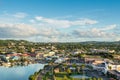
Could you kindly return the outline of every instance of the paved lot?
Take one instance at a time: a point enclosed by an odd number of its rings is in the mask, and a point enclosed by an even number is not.
[[[90,77],[103,78],[103,80],[109,80],[109,78],[108,78],[100,72],[96,71],[86,71],[86,74],[90,76]]]
[[[42,76],[39,74],[37,78],[37,80],[42,80]]]

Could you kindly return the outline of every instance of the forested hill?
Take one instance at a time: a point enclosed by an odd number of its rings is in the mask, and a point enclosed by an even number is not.
[[[51,43],[52,44],[69,44],[74,45],[72,44],[76,45],[75,44],[88,45],[120,45],[120,41],[108,42],[103,41],[105,42],[100,41],[102,42],[96,41],[87,41],[85,42],[54,42],[56,43],[52,42]],[[0,46],[3,46],[13,44],[20,44],[18,43],[30,44],[35,42],[31,42],[26,40],[0,40]],[[42,42],[36,42],[36,45],[37,44],[44,44],[42,43],[46,44],[48,44],[51,42],[46,43]]]
[[[83,42],[68,42],[70,43],[66,42],[62,43],[61,42],[49,43],[51,42],[46,43],[40,42],[32,42],[24,40],[0,40],[0,48],[1,52],[3,52],[7,49],[10,50],[8,49],[19,52],[24,52],[25,50],[30,51],[31,51],[32,48],[39,49],[42,47],[48,49],[46,48],[51,48],[53,45],[56,49],[61,50],[74,50],[79,49],[89,51],[91,49],[101,49],[112,50],[116,50],[114,51],[119,52],[120,50],[120,41],[112,42],[99,42],[95,41]]]
[[[27,44],[31,42],[24,40],[0,40],[0,46],[5,46],[12,45],[17,44],[15,45],[22,43]]]

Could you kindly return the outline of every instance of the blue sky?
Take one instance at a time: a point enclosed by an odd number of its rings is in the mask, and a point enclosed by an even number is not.
[[[120,1],[118,0],[0,0],[0,39],[23,39],[31,41],[46,42],[72,42],[91,41],[116,41],[120,40],[120,22],[119,24],[120,18],[120,9],[119,11],[120,5]]]

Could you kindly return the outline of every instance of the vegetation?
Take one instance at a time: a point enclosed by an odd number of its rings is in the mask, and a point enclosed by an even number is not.
[[[36,48],[34,49],[38,48],[39,49],[41,47],[50,48],[52,46],[56,47],[58,51],[59,50],[64,50],[68,51],[66,50],[72,51],[76,49],[80,49],[84,51],[90,51],[90,49],[104,49],[115,50],[116,54],[119,54],[120,47],[120,43],[119,41],[117,42],[83,42],[67,43],[45,43],[31,42],[23,40],[0,40],[0,47],[1,45],[0,50],[0,52],[12,52],[10,51],[24,52],[25,50],[25,49],[29,52],[31,52],[31,48]],[[92,53],[88,53],[86,54],[90,54]],[[111,57],[110,54],[109,56]]]
[[[84,60],[86,56],[99,56],[103,58],[107,58],[115,60],[120,62],[120,59],[114,59],[114,55],[119,55],[120,53],[120,42],[84,42],[68,43],[45,43],[31,42],[23,40],[0,40],[0,52],[1,54],[5,54],[13,52],[24,53],[26,52],[35,53],[34,50],[34,49],[37,50],[42,50],[44,47],[44,52],[47,49],[51,51],[53,50],[52,47],[53,46],[55,47],[58,52],[55,53],[58,54],[64,54],[63,56],[78,58],[79,60],[82,59]],[[84,64],[78,67],[76,64],[73,64],[72,67],[78,70],[74,71],[76,70],[71,71],[68,67],[67,69],[67,65],[66,63],[62,65],[62,67],[64,72],[54,73],[54,69],[53,62],[55,61],[50,61],[49,64],[50,65],[52,66],[52,70],[51,71],[46,73],[43,77],[42,79],[45,80],[50,79],[48,78],[54,79],[52,78],[56,78],[56,80],[81,80],[79,79],[75,78],[71,78],[70,75],[75,74],[81,73],[84,74],[84,70],[86,66]],[[115,50],[115,52],[111,53],[109,51],[107,52],[92,52],[93,49],[104,50]],[[29,80],[35,80],[38,74],[37,72],[35,73],[29,77]],[[87,80],[102,80],[102,78],[90,78]],[[81,52],[81,53],[73,55],[72,52],[78,51],[76,50],[80,50]],[[21,62],[25,62],[26,60],[27,59],[21,58]],[[114,76],[109,74],[110,77],[114,77]],[[11,63],[14,61],[10,60]],[[111,69],[111,67],[108,68]],[[82,80],[86,80],[84,79],[83,79]],[[91,68],[92,70],[92,67]]]
[[[35,74],[29,76],[29,80],[36,80],[37,76],[38,76],[38,72],[33,73]]]

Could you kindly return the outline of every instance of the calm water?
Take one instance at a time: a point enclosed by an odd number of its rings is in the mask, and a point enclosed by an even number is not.
[[[0,66],[0,80],[28,80],[29,75],[33,74],[34,72],[38,71],[44,67],[44,65],[42,64],[31,64],[27,66],[20,66],[8,68],[6,67]]]
[[[70,77],[77,78],[90,78],[90,77],[83,75],[73,75]]]

